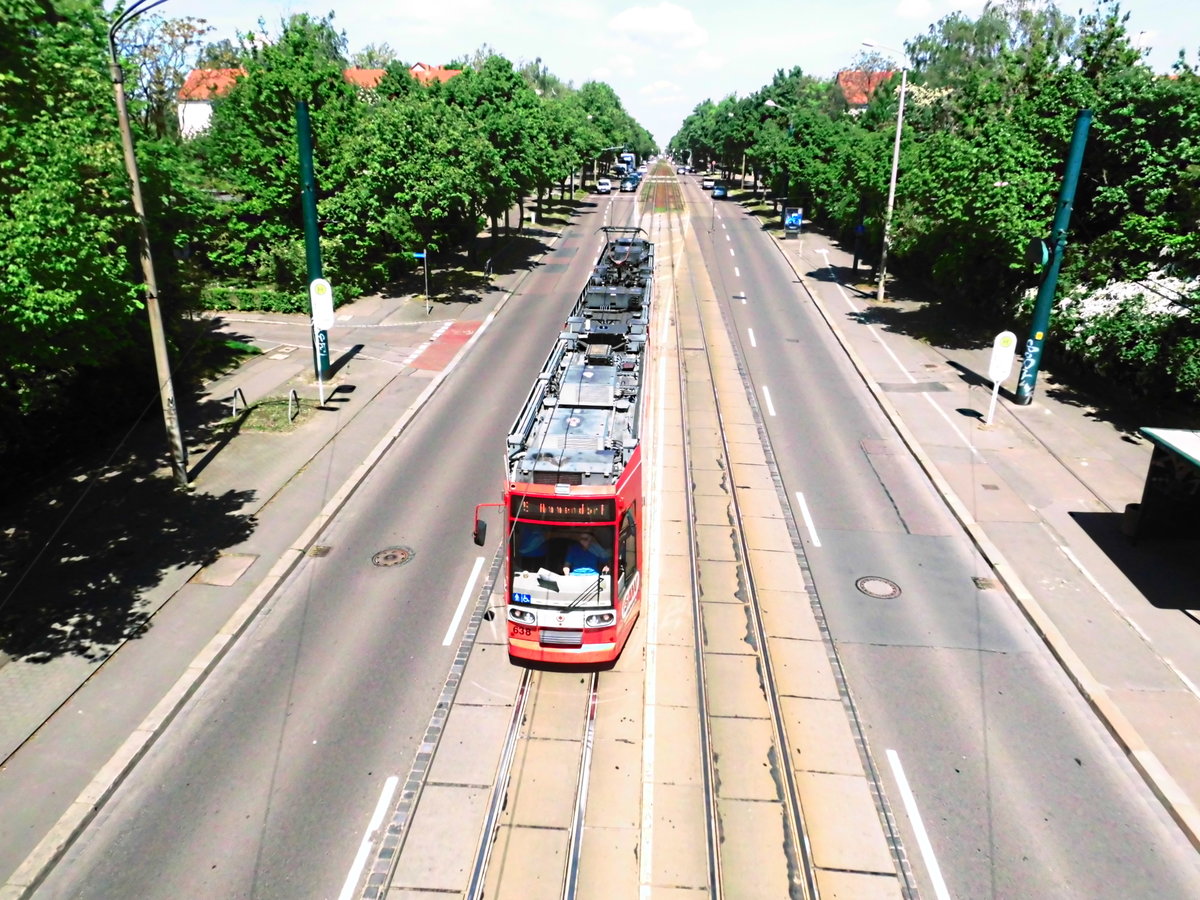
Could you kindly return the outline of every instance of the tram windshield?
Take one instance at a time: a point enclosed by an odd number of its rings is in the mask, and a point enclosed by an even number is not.
[[[559,606],[612,606],[612,554],[613,538],[611,526],[552,526],[517,521],[514,525],[510,547],[514,602]]]

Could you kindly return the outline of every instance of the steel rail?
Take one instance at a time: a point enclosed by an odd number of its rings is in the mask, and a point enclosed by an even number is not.
[[[525,710],[530,692],[533,670],[525,667],[522,675],[497,770],[496,780],[493,786],[486,816],[481,831],[471,875],[465,895],[470,900],[482,899],[488,865],[495,840],[495,831],[507,797],[513,759],[525,716]]]
[[[714,900],[722,900],[723,891],[716,791],[716,777],[709,723],[709,708],[702,642],[703,626],[700,602],[699,556],[698,539],[695,528],[689,528],[689,570],[695,643],[694,663],[696,676],[703,801],[706,815],[706,857],[710,897]],[[680,364],[677,368],[680,396],[685,399],[680,405],[680,422],[683,435],[682,446],[683,472],[691,473],[690,432],[684,354],[685,349],[681,315],[676,314],[674,326],[674,340]],[[695,502],[691,490],[685,490],[686,522],[693,522],[695,517]],[[674,253],[669,253],[670,280],[676,286],[675,295],[679,295]],[[676,216],[667,214],[669,232],[678,227],[681,241],[684,236],[681,222],[675,223]]]
[[[563,900],[574,900],[577,894],[584,821],[588,794],[597,707],[599,675],[598,671],[593,671],[590,678],[585,728],[579,770],[578,785],[568,842],[567,863],[562,894]]]
[[[734,530],[739,558],[743,561],[747,605],[756,650],[760,661],[760,676],[770,716],[773,740],[777,753],[777,766],[783,780],[781,801],[786,815],[785,849],[789,874],[789,883],[794,895],[807,900],[816,900],[819,896],[811,847],[800,801],[796,776],[787,738],[787,731],[765,627],[763,622],[753,570],[749,563],[750,551],[741,523],[742,517],[738,493],[731,483],[730,498],[734,521],[737,525]],[[730,456],[720,399],[716,390],[717,376],[710,356],[705,352],[717,421],[721,452],[727,463]],[[739,375],[750,397],[754,395],[746,371],[739,359]],[[706,350],[708,345],[707,328],[700,317],[699,337]],[[700,616],[698,601],[696,607],[697,621]],[[698,656],[704,653],[698,644]]]

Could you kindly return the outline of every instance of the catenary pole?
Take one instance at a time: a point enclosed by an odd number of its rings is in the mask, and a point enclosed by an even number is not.
[[[320,251],[310,118],[307,103],[303,101],[296,101],[296,114],[298,150],[301,179],[301,199],[303,215],[307,272],[310,285],[316,280],[323,277]],[[313,351],[316,376],[319,380],[328,377],[330,366],[328,331],[313,324]]]
[[[1089,129],[1093,114],[1090,109],[1082,109],[1077,116],[1069,149],[1067,163],[1051,233],[1049,258],[1037,296],[1029,337],[1026,342],[1015,399],[1019,405],[1029,405],[1032,400],[1049,323],[1052,305],[1067,239],[1067,232]]]

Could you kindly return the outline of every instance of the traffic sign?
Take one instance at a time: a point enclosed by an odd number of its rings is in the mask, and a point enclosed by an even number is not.
[[[986,425],[990,425],[994,414],[1000,386],[1003,381],[1009,376],[1014,358],[1017,340],[1015,335],[1009,331],[1004,331],[997,335],[994,340],[992,353],[988,369],[988,377],[993,383],[993,388],[987,414],[984,421]]]
[[[333,291],[330,283],[325,278],[316,278],[310,284],[310,302],[313,327],[319,331],[326,331],[333,327],[335,321],[333,301]]]
[[[988,369],[988,379],[996,383],[1002,382],[1009,376],[1014,358],[1017,338],[1011,331],[1004,331],[997,335],[994,340],[993,347]]]
[[[423,259],[427,256],[425,252],[412,252],[412,256],[415,258]]]

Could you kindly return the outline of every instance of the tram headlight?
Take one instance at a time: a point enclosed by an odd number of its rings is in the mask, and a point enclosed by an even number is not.
[[[530,625],[536,624],[536,615],[530,610],[519,607],[511,606],[508,609],[508,616],[510,620],[518,623]]]
[[[586,627],[603,627],[613,624],[615,620],[615,614],[611,612],[600,613],[588,615],[585,620]]]

